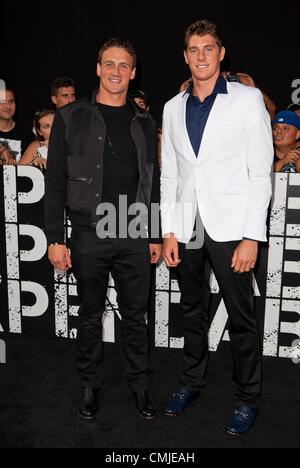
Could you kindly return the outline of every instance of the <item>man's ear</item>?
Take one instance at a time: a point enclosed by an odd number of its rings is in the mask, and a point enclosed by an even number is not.
[[[296,136],[297,141],[296,144],[297,142],[299,147],[300,145],[300,130],[298,130]]]
[[[101,77],[101,66],[98,62],[97,65],[96,73],[99,78]]]
[[[184,55],[185,63],[188,65],[189,64],[186,51],[184,51]]]
[[[55,96],[51,96],[51,100],[54,105],[56,106],[57,104],[57,97]]]
[[[225,47],[223,47],[221,48],[220,57],[220,58],[221,63],[224,59],[226,54],[226,50]]]
[[[130,80],[133,80],[135,78],[136,74],[136,69],[135,67],[132,71],[130,78]]]

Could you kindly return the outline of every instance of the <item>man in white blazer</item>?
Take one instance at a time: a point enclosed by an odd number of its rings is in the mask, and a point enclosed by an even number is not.
[[[165,408],[165,415],[176,416],[198,397],[205,384],[208,361],[208,309],[205,304],[204,283],[205,262],[208,258],[215,272],[229,315],[229,326],[234,368],[233,379],[237,388],[236,405],[227,426],[227,431],[235,435],[246,432],[252,427],[258,414],[261,392],[261,347],[253,300],[253,276],[252,271],[256,264],[260,242],[266,242],[266,220],[272,191],[271,178],[273,159],[273,148],[270,118],[259,90],[236,83],[227,82],[220,74],[220,65],[226,53],[216,25],[206,20],[201,20],[189,27],[186,34],[185,60],[191,70],[192,82],[187,92],[181,93],[166,104],[164,112],[162,153],[161,200],[162,225],[164,240],[164,259],[168,267],[176,268],[182,296],[181,303],[185,343],[183,354],[183,367],[179,387],[169,399]],[[198,221],[196,242],[192,242],[196,217]]]

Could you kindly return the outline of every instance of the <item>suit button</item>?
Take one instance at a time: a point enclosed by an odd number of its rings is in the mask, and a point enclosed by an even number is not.
[[[96,195],[96,198],[99,198],[100,196],[100,194],[98,192]]]
[[[99,136],[98,139],[99,141],[103,141],[103,137]]]
[[[101,168],[101,165],[97,165],[96,168],[99,169]]]

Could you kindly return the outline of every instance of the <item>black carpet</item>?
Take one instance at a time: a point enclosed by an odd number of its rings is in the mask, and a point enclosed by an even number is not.
[[[11,335],[7,338],[7,365],[0,365],[0,448],[158,448],[173,449],[206,448],[300,448],[300,381],[299,377],[300,365],[294,365],[290,360],[264,359],[264,393],[260,417],[250,433],[237,439],[228,436],[225,431],[225,424],[233,406],[233,387],[231,381],[231,358],[228,344],[224,344],[219,352],[211,355],[207,388],[200,399],[178,418],[170,419],[160,414],[155,421],[146,422],[136,414],[132,398],[124,377],[124,357],[119,345],[106,345],[105,364],[107,371],[106,383],[101,393],[100,412],[93,422],[84,422],[76,412],[78,392],[77,376],[74,367],[75,342],[61,340],[47,340]],[[170,391],[176,388],[178,370],[180,366],[180,351],[155,349],[152,354],[154,369],[153,383],[155,396],[161,408]]]

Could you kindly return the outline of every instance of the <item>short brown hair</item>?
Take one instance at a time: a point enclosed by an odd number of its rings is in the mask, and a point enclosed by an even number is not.
[[[128,40],[120,38],[113,38],[104,43],[99,52],[98,57],[98,61],[100,65],[101,63],[104,52],[110,48],[115,47],[122,48],[126,50],[131,56],[133,60],[133,68],[136,68],[137,62],[137,58],[135,50],[133,46]]]
[[[58,77],[52,82],[51,87],[51,96],[58,96],[58,92],[60,88],[66,88],[73,87],[75,90],[75,84],[73,79],[69,77]]]
[[[203,19],[205,20],[199,20],[187,28],[185,35],[185,50],[187,49],[189,40],[191,36],[195,35],[199,36],[210,35],[215,38],[219,48],[222,48],[223,44],[219,30],[216,24],[208,20]]]

